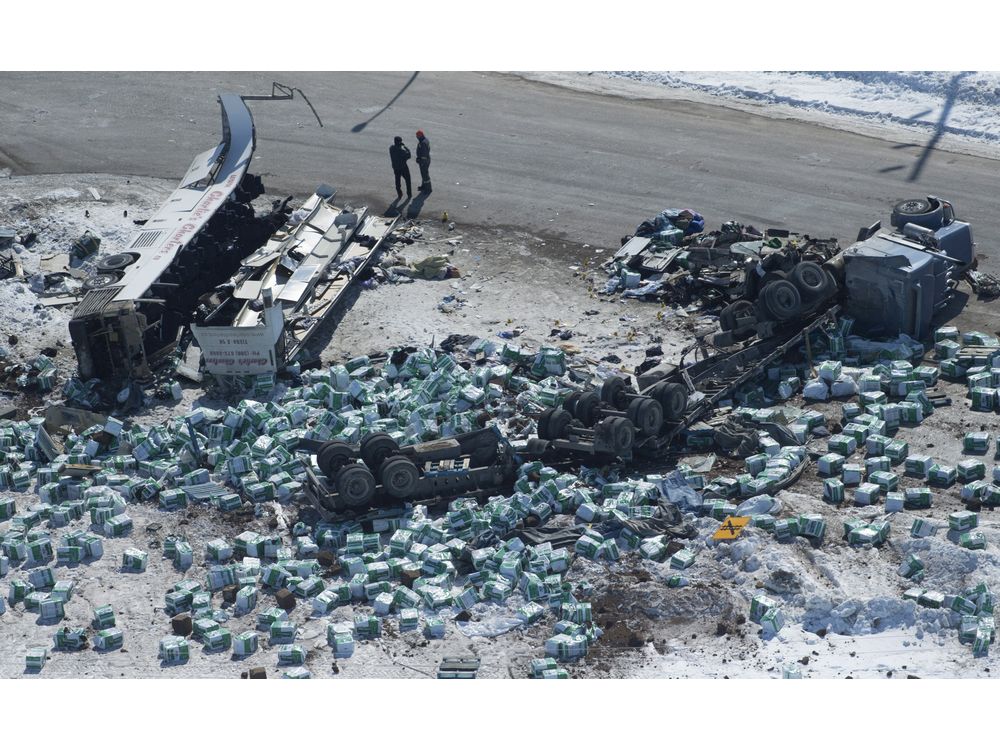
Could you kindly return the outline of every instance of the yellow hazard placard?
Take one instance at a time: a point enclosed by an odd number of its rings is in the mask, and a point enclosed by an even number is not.
[[[722,523],[719,528],[712,536],[712,540],[722,541],[733,540],[739,537],[743,530],[751,521],[751,517],[740,517],[728,516]]]

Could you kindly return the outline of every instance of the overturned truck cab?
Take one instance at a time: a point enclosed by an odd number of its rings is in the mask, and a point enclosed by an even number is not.
[[[285,219],[286,207],[276,208],[269,215],[257,216],[249,203],[264,193],[260,179],[246,172],[255,147],[254,123],[246,104],[238,94],[219,95],[223,130],[222,142],[195,158],[177,189],[173,191],[162,207],[139,228],[124,252],[98,259],[98,272],[84,283],[85,294],[68,324],[81,378],[130,378],[141,381],[152,380],[152,367],[172,352],[200,297],[239,267],[241,259],[260,246]]]

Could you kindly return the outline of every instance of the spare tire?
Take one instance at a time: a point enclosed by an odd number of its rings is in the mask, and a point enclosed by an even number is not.
[[[777,280],[764,287],[761,296],[764,306],[773,318],[779,321],[786,321],[798,317],[802,311],[802,298],[796,286],[787,280]]]
[[[826,272],[819,264],[811,261],[803,261],[795,266],[790,275],[790,280],[798,289],[803,300],[813,300],[820,299],[831,292],[831,281]]]
[[[901,230],[909,222],[933,230],[940,228],[944,222],[944,208],[940,201],[933,200],[927,199],[908,199],[901,201],[894,206],[890,219],[892,226]]]

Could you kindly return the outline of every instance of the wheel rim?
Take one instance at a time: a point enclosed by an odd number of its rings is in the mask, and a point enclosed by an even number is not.
[[[792,318],[800,312],[801,304],[801,296],[796,287],[788,281],[777,281],[765,288],[765,303],[773,316],[780,320],[786,320]]]
[[[355,507],[368,504],[374,494],[375,485],[374,478],[366,467],[356,464],[342,469],[338,477],[337,484],[338,491],[345,504]]]
[[[917,199],[904,201],[900,204],[899,209],[904,212],[909,213],[923,213],[927,210],[925,201]]]
[[[382,477],[382,484],[387,493],[393,497],[399,499],[411,495],[415,489],[419,478],[418,468],[406,458],[398,458],[387,461],[383,466]]]
[[[630,422],[626,419],[616,418],[612,427],[613,443],[618,453],[626,453],[631,449],[634,439],[634,428]]]
[[[84,282],[84,287],[89,290],[100,289],[111,285],[117,282],[119,277],[116,273],[100,273],[90,277]]]
[[[802,281],[811,291],[819,288],[824,284],[825,280],[822,270],[817,266],[811,263],[803,263],[800,267],[800,277]]]

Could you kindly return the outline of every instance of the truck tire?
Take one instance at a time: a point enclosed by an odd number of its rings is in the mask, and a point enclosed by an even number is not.
[[[535,437],[537,438],[529,438],[526,442],[525,451],[527,455],[534,457],[541,457],[548,449],[550,441]]]
[[[373,474],[377,474],[381,465],[386,459],[399,451],[398,443],[385,432],[375,432],[364,436],[360,442],[360,454],[363,461],[369,468]]]
[[[778,280],[766,285],[761,293],[763,304],[772,317],[779,321],[787,321],[799,316],[802,311],[802,298],[796,286],[787,280]]]
[[[572,422],[572,416],[564,409],[560,407],[546,409],[539,417],[537,423],[537,434],[539,438],[546,440],[554,440],[560,438],[568,425]]]
[[[601,404],[601,400],[599,394],[595,391],[588,391],[581,394],[577,401],[574,415],[585,427],[590,428],[597,422],[599,409]]]
[[[548,424],[551,416],[555,409],[553,408],[547,408],[538,418],[536,424],[536,431],[539,438],[546,440],[550,439],[549,437]]]
[[[576,418],[577,418],[576,411],[578,402],[583,393],[581,392],[574,392],[568,396],[562,404],[563,408]]]
[[[625,414],[643,437],[650,437],[658,435],[663,424],[663,411],[659,402],[652,398],[644,397],[632,399],[628,406]]]
[[[375,478],[367,467],[362,464],[354,463],[342,467],[337,474],[335,482],[340,499],[343,504],[351,508],[360,508],[369,506],[375,495],[376,487]]]
[[[931,201],[927,199],[907,199],[895,204],[891,214],[890,221],[892,226],[901,230],[908,223],[913,223],[935,231],[944,224],[944,208],[940,201]]]
[[[116,271],[123,269],[135,262],[136,256],[129,253],[118,253],[111,255],[102,257],[97,259],[96,267],[99,272]]]
[[[596,432],[602,437],[604,442],[615,455],[620,456],[628,454],[631,450],[635,435],[635,428],[629,420],[619,417],[607,417],[597,425]]]
[[[811,261],[802,261],[791,271],[790,280],[798,289],[803,300],[808,301],[821,299],[827,296],[833,291],[834,283],[823,268],[818,264]]]
[[[753,316],[754,312],[754,308],[753,303],[747,300],[737,300],[721,310],[719,317],[720,327],[722,331],[730,331],[736,329],[736,321],[740,318]]]
[[[687,391],[684,385],[678,383],[662,382],[655,385],[646,393],[660,403],[664,420],[669,421],[676,421],[683,415],[687,407]]]
[[[623,397],[627,389],[627,383],[622,377],[613,376],[604,381],[600,389],[600,400],[619,410],[624,406]]]
[[[388,456],[381,464],[379,473],[381,485],[386,493],[395,499],[407,499],[413,495],[419,485],[419,471],[417,466],[407,457],[400,455]]]
[[[544,439],[553,440],[562,438],[566,430],[573,421],[572,415],[564,409],[560,407],[556,407],[550,414],[546,424],[546,434],[542,435],[540,431],[538,436]]]
[[[324,444],[317,453],[317,464],[320,470],[327,478],[332,480],[341,468],[355,459],[354,447],[343,441],[331,441]]]

